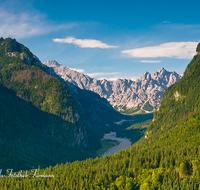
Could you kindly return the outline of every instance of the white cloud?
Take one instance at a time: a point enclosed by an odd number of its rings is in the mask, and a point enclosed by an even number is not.
[[[53,39],[54,42],[64,43],[73,44],[79,46],[81,48],[97,48],[106,49],[113,48],[117,48],[117,46],[111,46],[104,43],[98,40],[90,39],[77,39],[73,37],[68,37],[63,39],[57,38]]]
[[[105,73],[107,72],[97,72],[95,73],[88,73],[87,75],[91,77],[101,76],[106,75],[112,75],[119,74],[119,72]]]
[[[71,68],[69,69],[82,73],[84,72],[84,69]]]
[[[130,80],[135,81],[140,77],[131,77]]]
[[[61,29],[71,28],[75,26],[75,24],[68,24],[58,25],[52,24],[49,22],[45,21],[45,16],[44,14],[34,13],[14,13],[6,11],[1,8],[0,9],[0,36],[5,37],[22,38],[49,33],[55,31],[57,31]]]
[[[160,63],[162,61],[158,60],[142,60],[139,62],[144,63]]]
[[[146,47],[142,48],[138,48],[134,49],[120,51],[122,52],[120,53],[127,54],[132,57],[141,58],[147,58],[166,57],[182,59],[190,59],[195,55],[196,51],[196,47],[198,42],[169,42],[171,43],[166,43],[156,46]]]

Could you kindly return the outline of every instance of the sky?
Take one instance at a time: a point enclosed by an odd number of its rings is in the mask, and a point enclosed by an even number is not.
[[[25,0],[0,0],[0,37],[6,38],[10,37],[15,39],[26,46],[43,62],[47,60],[54,60],[63,65],[98,79],[105,78],[109,80],[115,80],[118,78],[125,78],[134,80],[138,78],[147,71],[152,74],[157,70],[163,67],[167,70],[183,73],[185,69],[195,54],[195,50],[197,45],[200,40],[200,25],[199,14],[200,0],[170,0],[166,1],[162,0],[103,0],[99,1],[89,0]]]

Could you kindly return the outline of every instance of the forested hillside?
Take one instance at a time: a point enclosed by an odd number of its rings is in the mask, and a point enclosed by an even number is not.
[[[92,155],[85,151],[88,145],[86,129],[73,98],[71,94],[59,80],[47,74],[41,66],[39,61],[25,46],[10,38],[5,39],[1,38],[0,43],[0,103],[1,107],[0,112],[0,142],[1,146],[0,157],[2,158],[0,161],[2,168],[12,166],[17,169],[34,167],[40,165],[43,167],[50,165],[54,165],[58,163],[66,162],[66,160],[72,161],[78,159],[83,159]]]
[[[193,59],[188,66],[185,71],[183,78],[166,90],[161,100],[161,104],[147,130],[143,138],[126,150],[117,153],[113,155],[102,158],[91,159],[58,165],[54,167],[50,167],[44,170],[39,170],[40,174],[53,174],[55,178],[27,178],[23,179],[17,178],[2,178],[0,181],[0,187],[6,189],[11,189],[15,186],[19,189],[128,189],[186,189],[199,189],[200,179],[200,55],[199,53],[200,45],[198,45],[197,52],[199,52]]]

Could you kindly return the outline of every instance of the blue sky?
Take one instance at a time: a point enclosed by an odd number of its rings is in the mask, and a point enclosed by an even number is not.
[[[130,0],[106,0],[97,1],[91,0],[56,0],[30,0],[32,1],[24,0],[0,0],[0,36],[16,38],[17,41],[25,45],[43,62],[47,60],[55,60],[59,63],[82,72],[98,79],[103,78],[111,79],[122,78],[127,78],[136,79],[148,70],[151,74],[162,67],[170,71],[174,71],[183,73],[187,65],[195,53],[196,44],[200,41],[200,31],[199,14],[200,0],[183,1],[143,0],[138,1]]]

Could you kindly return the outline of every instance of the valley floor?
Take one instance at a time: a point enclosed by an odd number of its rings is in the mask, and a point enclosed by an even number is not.
[[[107,139],[114,140],[118,140],[116,141],[120,142],[120,144],[115,146],[111,148],[102,155],[102,157],[105,156],[112,154],[113,154],[119,151],[127,148],[132,144],[131,141],[125,138],[117,138],[116,136],[116,132],[112,132],[105,134],[102,140]]]

